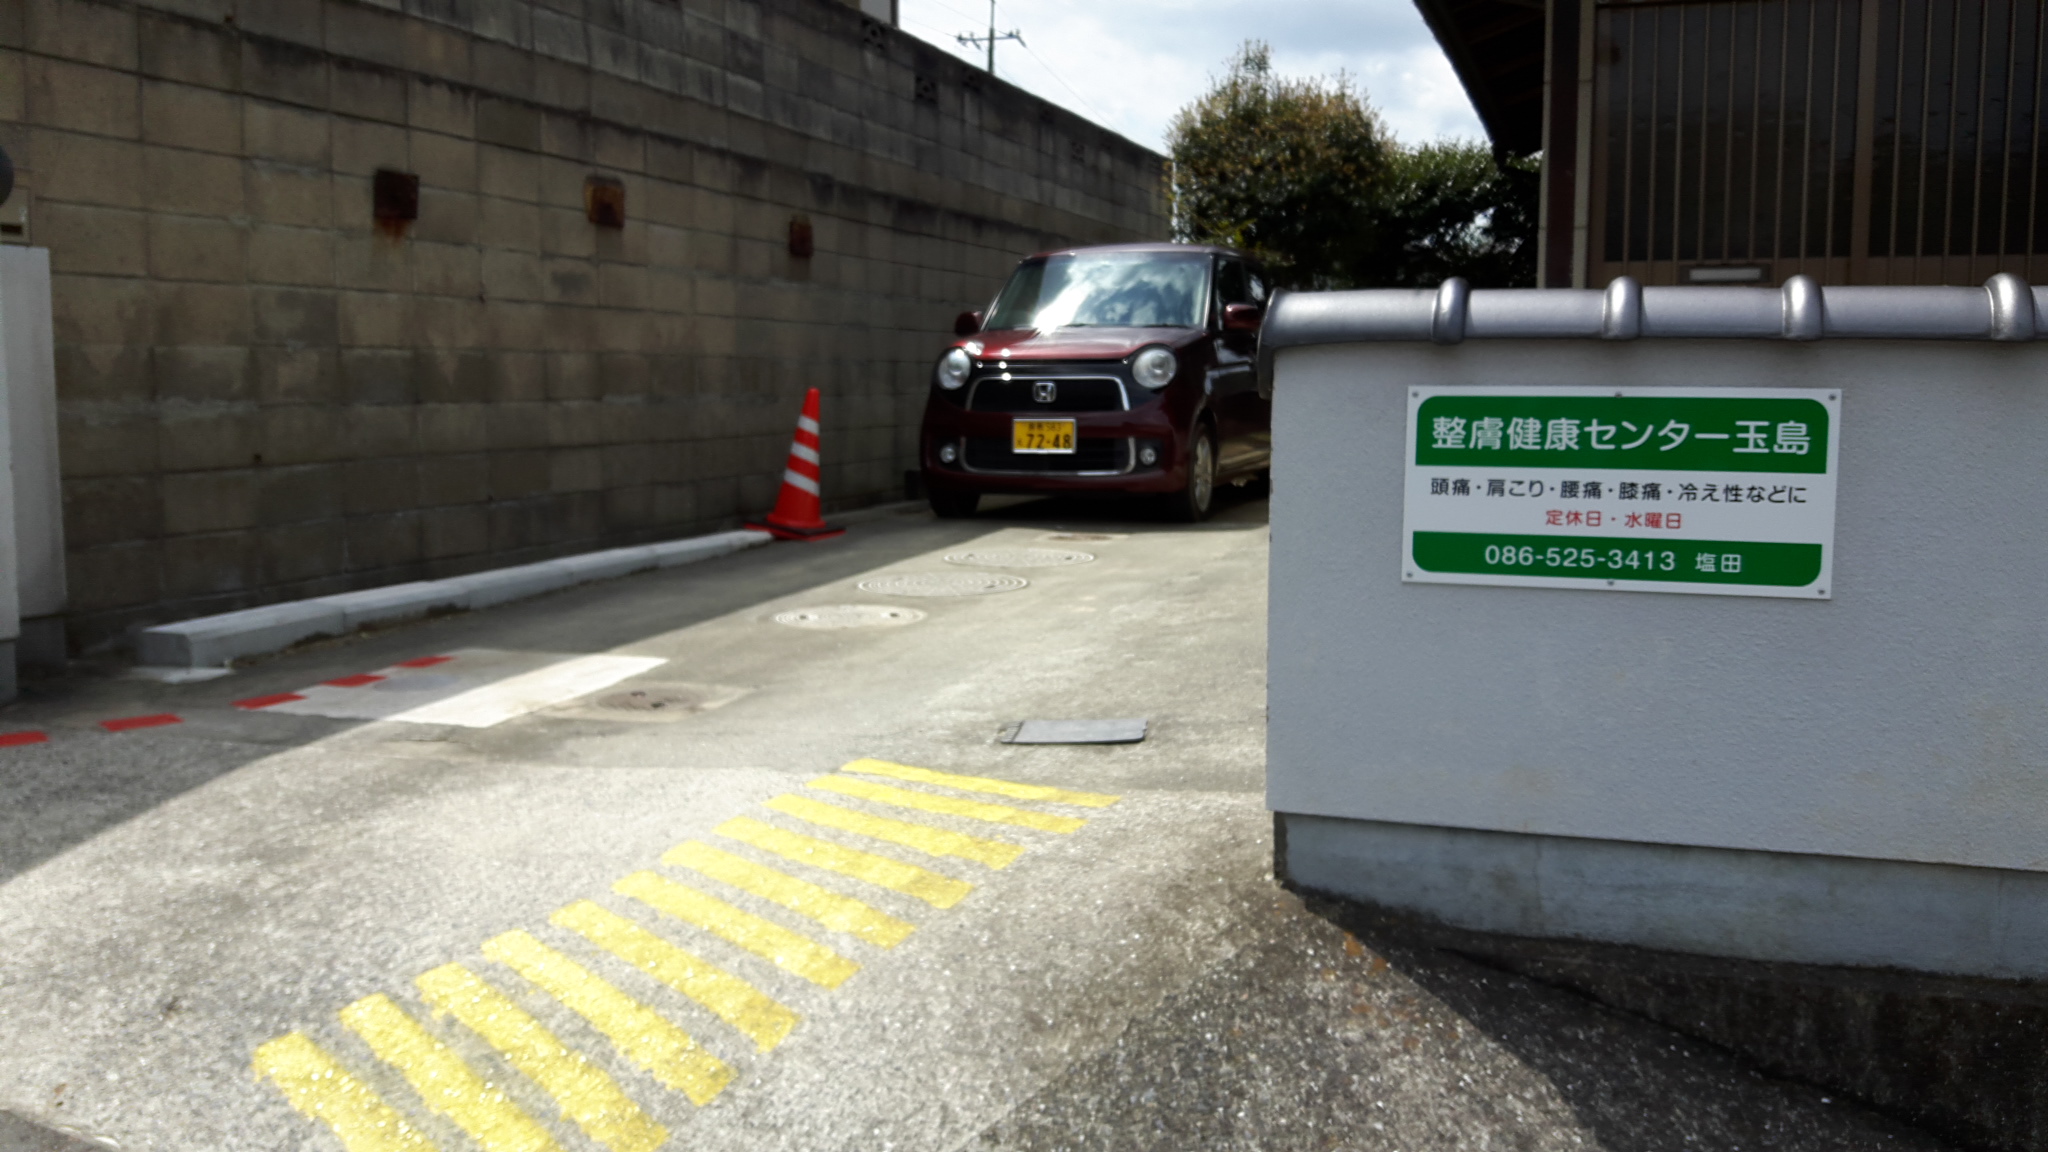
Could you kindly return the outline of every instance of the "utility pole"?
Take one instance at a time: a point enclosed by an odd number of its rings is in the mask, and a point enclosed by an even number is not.
[[[990,14],[988,31],[985,36],[969,33],[958,34],[956,38],[961,44],[979,46],[985,43],[987,51],[987,71],[992,77],[995,73],[995,50],[998,40],[1015,40],[1020,46],[1024,44],[1020,31],[1015,29],[999,35],[996,31],[995,20],[996,0],[990,0]]]

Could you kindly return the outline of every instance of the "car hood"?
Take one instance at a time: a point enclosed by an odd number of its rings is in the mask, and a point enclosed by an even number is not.
[[[1004,359],[1013,361],[1100,360],[1122,359],[1149,345],[1162,344],[1178,349],[1202,337],[1201,329],[1163,328],[1103,328],[1066,328],[1047,331],[1020,330],[984,331],[962,340],[959,345],[980,359]]]

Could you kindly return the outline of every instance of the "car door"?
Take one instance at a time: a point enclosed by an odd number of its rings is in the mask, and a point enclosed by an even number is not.
[[[1253,335],[1250,340],[1249,356],[1252,367],[1251,388],[1243,398],[1247,467],[1265,468],[1270,465],[1272,440],[1271,429],[1271,399],[1261,395],[1256,382],[1257,336]],[[1264,269],[1255,264],[1246,263],[1246,283],[1250,302],[1259,308],[1262,314],[1269,304],[1270,289]]]
[[[1223,326],[1224,309],[1231,304],[1247,304],[1263,307],[1264,284],[1241,259],[1233,256],[1218,257],[1211,325],[1217,351],[1207,381],[1211,409],[1217,417],[1219,470],[1227,473],[1259,466],[1269,441],[1269,404],[1259,397],[1256,376],[1257,334],[1227,330]]]

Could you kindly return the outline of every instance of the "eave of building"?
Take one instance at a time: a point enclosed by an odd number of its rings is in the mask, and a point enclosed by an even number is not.
[[[1543,40],[1545,17],[1544,0],[1414,0],[1451,63],[1497,150],[1524,155],[1542,147]]]

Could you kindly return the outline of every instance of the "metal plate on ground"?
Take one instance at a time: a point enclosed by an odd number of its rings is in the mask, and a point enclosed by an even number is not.
[[[1092,562],[1097,558],[1092,554],[1073,550],[1037,548],[976,549],[944,556],[945,561],[953,564],[1005,568],[1027,568],[1063,566]]]
[[[876,577],[859,583],[861,590],[882,594],[909,597],[953,597],[990,594],[1018,590],[1028,586],[1028,580],[1003,573],[960,571],[903,573]]]
[[[1139,718],[1099,720],[1025,720],[1006,729],[1001,738],[1003,742],[1013,744],[1124,744],[1142,742],[1148,734],[1148,719]]]
[[[1082,543],[1115,541],[1128,538],[1126,534],[1086,532],[1062,532],[1043,533],[1038,539],[1047,542]]]
[[[773,617],[774,622],[792,627],[821,630],[830,630],[907,625],[926,619],[926,614],[919,610],[894,606],[864,605],[834,605],[785,611]]]
[[[746,695],[749,689],[729,686],[671,682],[660,683],[640,681],[623,685],[617,690],[551,710],[549,714],[561,717],[634,723],[657,723],[674,721],[721,707]]]

